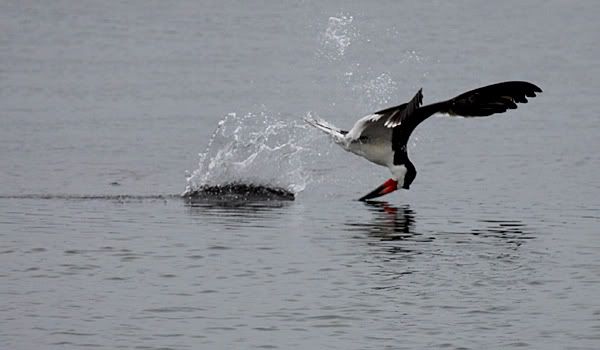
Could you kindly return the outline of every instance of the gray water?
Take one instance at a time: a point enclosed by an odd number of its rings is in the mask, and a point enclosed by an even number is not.
[[[598,1],[410,2],[212,2],[176,1],[81,2],[2,1],[0,13],[0,349],[252,349],[372,349],[463,348],[600,349],[600,108],[596,98],[600,88]],[[343,151],[301,121],[308,116],[319,116],[345,128],[370,111],[404,102],[423,86],[426,104],[481,86],[505,80],[527,80],[538,84],[545,93],[507,114],[475,120],[432,118],[418,127],[408,148],[419,173],[410,191],[398,191],[371,205],[355,201],[388,178],[388,171]],[[298,192],[295,202],[186,202],[178,196],[189,186],[229,181],[273,184]]]

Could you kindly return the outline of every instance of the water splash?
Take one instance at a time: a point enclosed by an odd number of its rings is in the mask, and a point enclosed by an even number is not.
[[[294,193],[302,192],[311,176],[304,170],[304,165],[311,157],[315,151],[310,146],[316,134],[309,132],[307,125],[300,121],[286,121],[265,112],[258,113],[248,113],[242,116],[231,113],[218,123],[218,127],[211,137],[206,152],[200,154],[199,168],[188,176],[186,189],[183,195],[192,193],[205,186],[223,186],[229,184],[242,183],[282,188]]]
[[[318,52],[323,56],[332,61],[338,60],[344,56],[346,50],[350,45],[353,39],[358,38],[358,31],[352,24],[353,20],[353,16],[346,14],[339,14],[336,16],[329,17],[328,24],[325,32],[320,37],[321,48]]]
[[[362,79],[360,83],[356,83],[352,84],[352,91],[362,102],[362,104],[376,109],[379,106],[395,102],[398,85],[388,73],[382,73],[376,77],[366,81]],[[346,73],[347,78],[351,78],[355,75]]]

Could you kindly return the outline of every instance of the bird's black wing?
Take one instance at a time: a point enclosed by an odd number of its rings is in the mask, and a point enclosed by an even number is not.
[[[394,128],[392,136],[392,146],[394,150],[399,150],[404,148],[413,130],[423,121],[435,113],[443,113],[451,116],[474,117],[483,117],[498,113],[502,113],[510,109],[517,109],[517,103],[527,103],[527,97],[534,97],[542,91],[539,87],[531,83],[522,81],[509,81],[486,86],[463,93],[449,100],[420,107],[412,110],[412,113],[404,113],[400,119],[392,119],[396,116],[391,116],[386,123],[386,126]]]
[[[415,96],[407,103],[406,103],[375,112],[373,115],[378,115],[382,117],[379,119],[384,121],[384,126],[390,128],[394,127],[401,124],[407,117],[415,112],[422,104],[423,97],[422,90],[423,89],[419,89]]]
[[[537,93],[543,92],[539,87],[531,83],[522,81],[511,81],[490,85],[466,92],[448,101],[446,106],[447,110],[439,112],[466,117],[479,117],[488,116],[497,113],[502,113],[509,109],[517,109],[517,103],[528,103],[527,97],[535,97]]]

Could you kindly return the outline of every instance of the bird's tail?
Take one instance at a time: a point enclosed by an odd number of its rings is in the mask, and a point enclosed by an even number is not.
[[[320,119],[315,119],[311,117],[308,117],[304,119],[306,123],[324,132],[330,136],[337,143],[344,143],[345,136],[348,132],[340,129],[334,126],[328,122],[324,120]]]

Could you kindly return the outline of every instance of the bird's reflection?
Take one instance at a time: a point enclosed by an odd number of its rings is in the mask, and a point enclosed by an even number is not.
[[[464,221],[454,216],[448,230],[438,231],[432,231],[422,228],[418,233],[415,229],[416,213],[409,205],[394,206],[384,201],[368,201],[364,203],[370,212],[374,214],[371,219],[364,222],[350,222],[346,225],[353,231],[358,231],[366,233],[371,237],[376,238],[382,241],[415,240],[422,242],[432,242],[435,238],[448,237],[463,237],[467,235],[499,239],[507,243],[516,243],[520,245],[523,241],[534,238],[529,227],[520,220],[512,219],[472,219],[468,218]],[[425,224],[436,224],[434,220],[421,217],[419,221]]]
[[[366,232],[370,236],[384,241],[403,240],[422,235],[414,231],[415,221],[415,212],[407,205],[397,207],[383,201],[367,201],[365,204],[370,212],[374,213],[372,220],[367,222],[353,223],[347,223],[351,230],[356,230]]]

